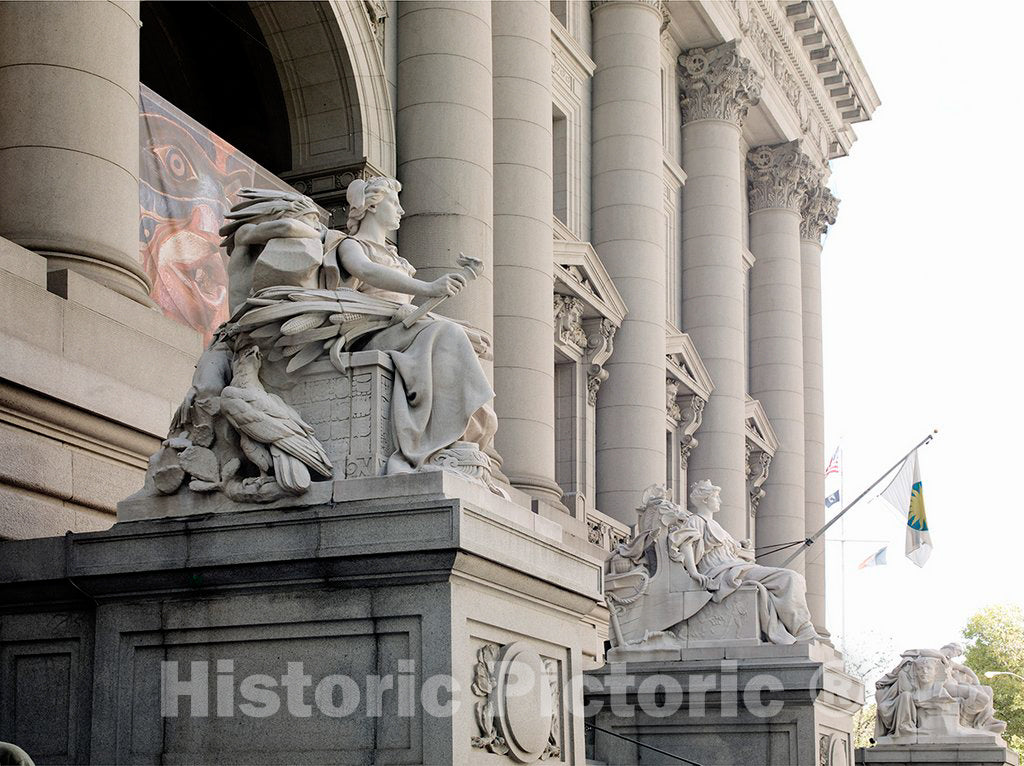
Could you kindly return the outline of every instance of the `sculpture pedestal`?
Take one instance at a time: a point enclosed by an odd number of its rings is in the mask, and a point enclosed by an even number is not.
[[[863,683],[843,672],[840,657],[826,644],[817,642],[788,646],[770,645],[680,649],[680,658],[673,661],[618,663],[587,674],[585,683],[588,723],[707,766],[745,764],[761,766],[849,766],[852,762],[852,717],[864,702]],[[593,760],[609,764],[678,762],[653,751],[596,730],[590,744]]]
[[[288,506],[145,520],[140,500],[132,501],[137,521],[119,523],[106,532],[0,543],[0,739],[17,743],[38,762],[93,763],[495,763],[503,747],[529,763],[545,754],[552,760],[583,765],[582,691],[572,680],[601,651],[597,631],[601,585],[601,562],[564,544],[561,526],[445,471],[321,483]]]
[[[394,369],[389,355],[379,350],[340,354],[342,361],[349,366],[347,374],[340,374],[329,361],[314,362],[301,370],[292,387],[280,389],[281,398],[296,410],[312,428],[334,466],[334,476],[338,479],[381,475],[389,457],[394,451],[390,414],[390,407],[394,376]]]
[[[974,743],[961,741],[957,742],[906,745],[902,744],[880,744],[870,748],[858,749],[856,753],[856,764],[866,766],[882,765],[889,766],[1019,766],[1019,759],[1017,753],[1003,746],[979,741]]]

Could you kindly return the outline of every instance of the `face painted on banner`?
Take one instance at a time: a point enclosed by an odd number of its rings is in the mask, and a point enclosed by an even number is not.
[[[167,315],[201,332],[208,344],[215,328],[228,319],[226,256],[220,251],[218,231],[240,188],[253,185],[286,189],[291,188],[259,167],[252,160],[151,91],[143,87],[140,120],[140,207],[140,256],[153,285],[151,296]]]

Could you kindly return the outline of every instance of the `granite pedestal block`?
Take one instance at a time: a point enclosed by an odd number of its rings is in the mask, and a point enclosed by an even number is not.
[[[324,483],[289,506],[119,523],[105,532],[0,544],[0,740],[17,743],[40,763],[292,763],[464,764],[509,762],[502,749],[514,751],[524,763],[540,758],[582,765],[585,758],[580,673],[600,652],[594,617],[601,597],[601,562],[563,546],[560,526],[444,471]],[[518,695],[512,688],[530,670],[545,676]]]
[[[856,764],[867,766],[1019,766],[1019,757],[1017,753],[1001,745],[981,742],[975,743],[954,743],[949,742],[909,745],[887,744],[856,750]]]
[[[829,646],[818,642],[788,646],[773,645],[680,649],[680,658],[670,661],[617,663],[586,674],[587,721],[597,727],[708,766],[849,766],[853,763],[852,716],[864,703],[863,683],[843,672],[841,660]],[[589,744],[594,761],[610,764],[667,764],[679,761],[595,729]]]

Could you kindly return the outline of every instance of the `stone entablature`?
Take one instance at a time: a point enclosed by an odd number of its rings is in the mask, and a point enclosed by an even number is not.
[[[767,0],[731,0],[732,15],[741,37],[740,50],[744,55],[756,57],[754,67],[777,85],[794,117],[801,133],[808,137],[823,159],[845,156],[856,137],[848,124],[868,119],[879,101],[845,30],[835,12],[818,3],[804,2],[781,4]],[[850,87],[850,93],[844,93],[843,87]]]
[[[879,102],[877,95],[852,44],[845,26],[832,5],[805,1],[786,4],[786,18],[810,59],[814,62],[823,83],[844,121],[855,123],[867,120]]]

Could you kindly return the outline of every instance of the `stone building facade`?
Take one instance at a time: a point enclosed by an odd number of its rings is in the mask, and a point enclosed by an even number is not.
[[[820,242],[838,207],[827,186],[830,161],[845,156],[855,138],[853,124],[869,119],[879,100],[834,5],[826,0],[643,0],[484,2],[143,3],[111,2],[5,2],[0,8],[0,333],[0,538],[40,537],[109,527],[116,502],[135,490],[188,383],[203,344],[201,334],[170,318],[139,255],[140,84],[165,97],[218,137],[337,214],[351,178],[388,174],[402,181],[405,216],[397,245],[427,280],[449,268],[460,249],[485,260],[485,273],[473,289],[446,303],[443,311],[491,337],[502,471],[512,485],[534,497],[534,510],[604,548],[625,537],[644,488],[664,482],[679,501],[690,479],[707,478],[722,486],[724,526],[762,549],[802,538],[824,523]],[[805,574],[815,624],[825,628],[823,552],[815,551],[792,565]],[[197,172],[154,148],[171,173]]]

